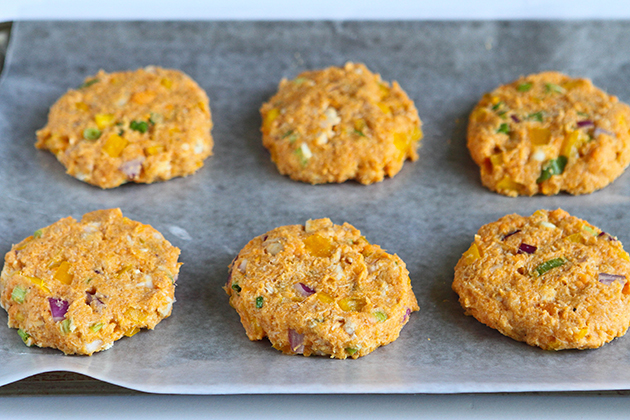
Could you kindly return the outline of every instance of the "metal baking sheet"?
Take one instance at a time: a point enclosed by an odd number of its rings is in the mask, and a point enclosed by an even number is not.
[[[37,229],[69,215],[79,219],[84,212],[119,206],[127,217],[153,225],[182,250],[182,262],[173,314],[151,331],[118,341],[112,349],[89,357],[65,356],[56,350],[24,347],[14,329],[0,327],[0,386],[40,372],[63,370],[85,374],[104,381],[147,392],[183,394],[292,393],[438,393],[630,389],[630,337],[620,338],[598,350],[547,352],[512,340],[464,315],[451,288],[454,266],[480,226],[511,212],[528,215],[540,208],[563,208],[630,243],[630,176],[627,172],[607,188],[587,196],[572,196],[507,198],[484,189],[464,143],[468,113],[483,93],[527,73],[553,69],[588,78],[623,101],[630,102],[630,22],[56,22],[19,22],[14,26],[6,67],[0,83],[0,254]],[[335,223],[350,222],[371,241],[400,256],[407,264],[420,307],[395,342],[359,359],[342,361],[319,357],[291,357],[275,351],[266,340],[250,343],[222,288],[230,261],[251,238],[279,226],[321,217],[330,217]],[[209,93],[213,118],[214,154],[196,175],[151,185],[128,185],[105,191],[68,177],[52,154],[34,149],[35,131],[45,124],[49,106],[64,92],[98,70],[115,71],[155,65],[185,70]],[[386,80],[397,80],[417,105],[426,133],[417,163],[407,163],[396,177],[368,187],[357,183],[311,186],[279,175],[261,143],[259,105],[273,94],[281,77],[293,77],[304,70],[343,64],[347,61],[363,62]],[[7,324],[6,312],[0,310],[0,324]]]

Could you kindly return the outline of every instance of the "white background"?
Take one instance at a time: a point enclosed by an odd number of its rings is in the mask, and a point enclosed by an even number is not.
[[[595,418],[602,419],[627,419],[630,415],[630,395],[614,393],[576,393],[572,394],[452,395],[274,395],[218,396],[84,396],[0,397],[0,419],[76,419],[126,418],[143,419],[191,418],[218,419],[223,418],[257,420],[266,419],[386,419],[390,418],[485,419],[551,418],[555,420]],[[490,0],[486,1],[446,0],[417,1],[371,0],[313,0],[306,1],[264,0],[203,1],[199,0],[126,0],[0,0],[0,21],[52,19],[143,20],[188,20],[235,19],[258,20],[315,19],[351,20],[442,19],[630,19],[630,1],[615,0],[599,1]]]

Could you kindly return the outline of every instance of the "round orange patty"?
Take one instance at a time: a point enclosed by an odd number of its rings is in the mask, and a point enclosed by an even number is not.
[[[381,80],[380,75],[371,73],[364,64],[347,63],[343,68],[335,67],[302,73],[293,80],[282,79],[277,93],[261,107],[263,144],[270,151],[272,159],[280,172],[296,180],[317,184],[322,183],[339,183],[353,178],[364,185],[382,181],[385,176],[393,176],[400,171],[405,159],[415,160],[419,157],[416,150],[422,136],[420,119],[413,103],[396,82],[390,84]]]
[[[56,102],[50,110],[47,125],[37,132],[37,148],[50,150],[67,169],[67,173],[82,181],[104,188],[112,188],[128,182],[148,183],[191,174],[203,166],[203,160],[212,154],[213,142],[210,132],[212,125],[208,96],[190,77],[179,71],[150,66],[139,70],[107,74],[103,71],[86,79],[85,83],[77,89],[71,89]]]
[[[565,191],[571,194],[587,194],[604,187],[621,175],[630,162],[630,107],[592,85],[591,80],[571,78],[558,72],[545,72],[522,77],[509,84],[501,86],[483,97],[471,113],[468,128],[468,147],[475,162],[480,166],[482,184],[492,190],[508,196],[543,194],[550,195]]]
[[[5,262],[0,278],[0,304],[9,314],[9,327],[16,328],[26,345],[57,348],[67,354],[90,354],[110,348],[123,335],[132,336],[142,328],[152,329],[164,318],[170,315],[174,297],[175,282],[179,269],[179,249],[173,246],[157,231],[151,227],[124,217],[119,209],[93,211],[84,215],[80,223],[69,217],[40,230],[13,247],[5,256]]]
[[[480,228],[471,247],[462,256],[455,268],[455,278],[452,286],[467,314],[472,315],[481,322],[514,339],[549,350],[597,348],[617,337],[624,335],[630,324],[630,258],[617,239],[584,221],[560,209],[553,211],[539,210],[529,217],[509,215]]]
[[[282,226],[251,240],[240,252],[231,265],[229,279],[225,289],[230,297],[230,303],[238,312],[248,337],[252,340],[259,340],[267,336],[274,347],[286,354],[325,355],[340,359],[360,357],[395,340],[412,312],[418,310],[417,301],[412,291],[408,272],[403,261],[398,256],[389,254],[376,245],[369,244],[357,229],[348,224],[335,225],[328,219],[308,220],[305,225]]]

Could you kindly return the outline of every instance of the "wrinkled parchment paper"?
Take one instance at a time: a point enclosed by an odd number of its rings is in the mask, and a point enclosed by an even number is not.
[[[630,175],[626,173],[607,188],[587,196],[507,198],[484,189],[465,145],[465,130],[470,110],[483,93],[524,74],[551,69],[591,78],[596,85],[630,102],[630,22],[45,22],[20,22],[14,25],[8,58],[0,87],[0,254],[37,229],[70,215],[76,218],[94,209],[120,207],[126,216],[154,226],[183,251],[173,314],[154,329],[118,341],[112,349],[89,357],[67,356],[56,350],[25,347],[15,330],[0,326],[0,385],[41,372],[64,369],[141,391],[182,394],[285,393],[435,393],[630,389],[630,337],[618,339],[598,350],[547,352],[512,340],[464,315],[451,288],[454,266],[480,226],[509,213],[530,214],[540,208],[562,208],[614,235],[630,246]],[[230,261],[250,239],[280,225],[297,224],[319,216],[353,224],[371,241],[398,255],[406,262],[421,309],[413,315],[397,341],[357,360],[333,360],[322,357],[285,356],[272,348],[267,340],[250,343],[222,288]],[[181,69],[195,79],[209,94],[214,123],[215,154],[196,175],[151,185],[128,185],[105,191],[71,178],[50,153],[34,149],[35,131],[45,125],[48,108],[64,92],[98,70],[119,71],[149,65]],[[425,134],[418,162],[406,163],[399,175],[375,185],[344,184],[312,186],[279,175],[261,144],[259,106],[273,94],[281,77],[291,78],[304,70],[343,64],[347,61],[363,62],[387,81],[397,80],[417,105]],[[0,310],[0,324],[7,324],[6,312]]]

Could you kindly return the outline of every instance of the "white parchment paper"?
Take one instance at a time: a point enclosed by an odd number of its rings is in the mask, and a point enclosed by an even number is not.
[[[630,181],[628,173],[603,190],[587,196],[572,196],[507,198],[484,189],[464,143],[468,113],[483,93],[527,73],[553,69],[593,79],[596,85],[630,102],[630,22],[25,22],[14,25],[9,54],[0,87],[0,254],[36,230],[69,215],[77,218],[94,209],[120,207],[127,217],[152,225],[183,252],[173,315],[151,330],[120,340],[111,350],[88,357],[66,356],[56,350],[25,347],[15,330],[0,326],[0,385],[45,371],[68,370],[141,391],[182,394],[292,393],[441,393],[629,389],[630,385],[630,338],[620,338],[598,350],[546,352],[507,338],[464,315],[450,287],[454,266],[480,226],[511,212],[528,215],[540,208],[563,208],[630,243]],[[223,290],[229,262],[250,239],[280,225],[301,223],[317,217],[330,217],[336,223],[351,222],[371,241],[400,256],[407,264],[421,309],[413,315],[397,341],[360,359],[340,361],[319,357],[283,356],[266,341],[250,343]],[[126,185],[106,192],[67,176],[52,154],[34,149],[35,131],[45,125],[48,109],[59,96],[102,68],[107,71],[134,69],[148,64],[184,70],[209,93],[213,118],[214,154],[196,175],[151,185]],[[397,80],[417,105],[425,133],[419,161],[406,164],[396,177],[368,187],[353,183],[313,186],[280,176],[261,144],[259,106],[273,94],[281,77],[293,77],[304,70],[343,64],[347,61],[363,62],[386,80]],[[0,324],[7,324],[6,313],[0,310]]]

